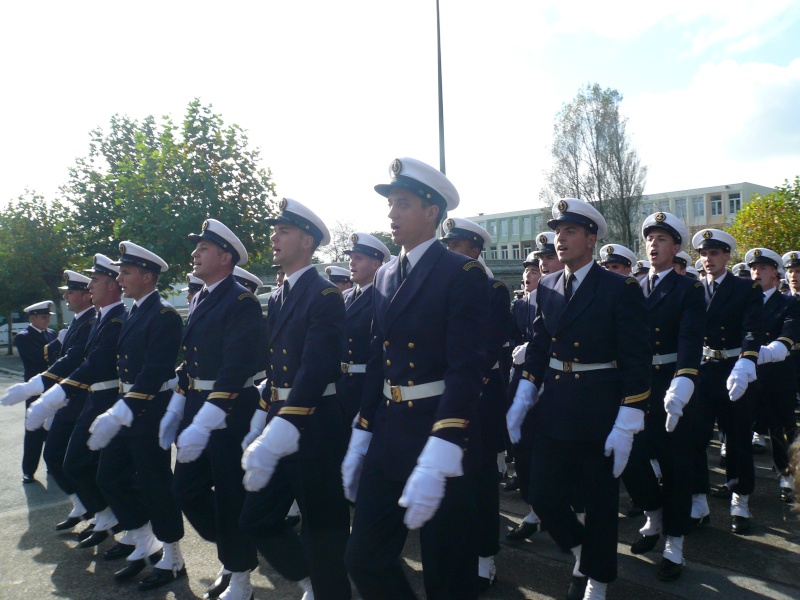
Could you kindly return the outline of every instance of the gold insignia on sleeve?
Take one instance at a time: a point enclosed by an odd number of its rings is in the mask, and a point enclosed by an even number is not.
[[[124,321],[122,319],[118,318],[114,318],[110,321],[113,323],[125,324],[124,323]]]
[[[239,392],[213,392],[208,395],[208,400],[216,399],[233,400],[239,396]]]
[[[568,203],[564,200],[562,200],[558,202],[557,206],[557,210],[562,213],[566,212],[568,208]]]
[[[686,368],[678,370],[675,374],[675,376],[690,375],[697,376],[698,374],[698,369]]]
[[[625,405],[635,403],[649,398],[651,391],[648,389],[647,391],[642,393],[631,396],[625,397],[622,404]]]
[[[449,419],[444,419],[436,422],[433,427],[431,432],[434,433],[442,429],[449,428],[466,429],[469,423],[469,420],[454,418]]]
[[[463,268],[465,271],[469,271],[473,268],[478,268],[484,272],[485,274],[485,269],[482,264],[478,261],[470,261],[464,265]]]
[[[498,289],[496,288],[504,287],[508,289],[508,287],[506,283],[502,281],[497,281],[493,284],[493,288]]]
[[[357,423],[359,426],[365,429],[369,429],[369,421],[363,417],[359,416]]]
[[[712,231],[708,230],[704,230],[702,233],[702,237],[705,239],[710,239],[714,236],[713,235]]]
[[[278,411],[278,415],[285,415],[308,416],[314,414],[316,408],[312,407],[301,407],[285,406]]]
[[[321,292],[324,297],[330,293],[336,293],[341,297],[342,295],[342,291],[338,289],[340,288],[333,286],[335,287],[330,287],[326,288]]]
[[[639,283],[639,281],[634,277],[628,277],[625,282],[628,284],[633,284],[638,285]]]
[[[666,216],[663,212],[659,212],[654,217],[656,222],[660,223],[666,220]]]
[[[253,294],[248,292],[249,293],[243,293],[238,296],[238,300],[242,300],[248,298],[255,300],[257,302],[259,302],[258,298]]]
[[[695,287],[698,288],[702,288],[703,286],[702,282],[698,281],[695,283]]]
[[[759,282],[755,282],[752,284],[752,288],[756,289],[760,289],[761,288],[761,284]]]

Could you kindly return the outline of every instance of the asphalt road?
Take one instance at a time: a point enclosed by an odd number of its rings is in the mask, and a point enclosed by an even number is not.
[[[0,599],[25,600],[47,598],[124,600],[129,598],[166,599],[199,599],[219,568],[214,546],[200,539],[187,523],[182,549],[187,562],[188,578],[161,589],[143,593],[138,591],[134,583],[116,584],[111,577],[118,564],[102,560],[102,552],[112,545],[108,540],[95,549],[79,551],[71,534],[56,534],[54,524],[66,517],[71,507],[66,497],[46,475],[43,463],[37,473],[38,483],[25,486],[20,483],[20,465],[23,431],[23,406],[0,407],[0,481]],[[686,565],[682,578],[672,583],[659,582],[655,576],[661,548],[645,556],[632,556],[629,551],[642,520],[620,516],[619,579],[609,587],[609,598],[665,599],[680,598],[695,600],[753,598],[800,599],[800,519],[777,499],[777,486],[767,456],[758,457],[757,490],[750,502],[755,516],[752,533],[744,538],[730,532],[726,501],[711,499],[712,525],[693,533],[685,541]],[[571,571],[571,558],[559,550],[546,533],[516,546],[504,544],[497,558],[498,582],[481,598],[490,599],[564,598]],[[285,581],[263,562],[253,577],[257,599],[299,599],[302,595],[296,586]],[[516,493],[501,493],[502,536],[528,511]],[[411,534],[404,554],[409,576],[420,598],[424,597],[417,535]],[[0,394],[19,378],[0,370]],[[715,468],[711,483],[722,484],[723,473]],[[717,464],[718,449],[709,449],[710,464]],[[0,369],[14,367],[11,361],[0,359]],[[627,507],[628,497],[622,492],[619,506]]]

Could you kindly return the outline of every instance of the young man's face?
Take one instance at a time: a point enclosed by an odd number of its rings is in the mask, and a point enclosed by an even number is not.
[[[541,273],[537,265],[529,265],[524,269],[523,279],[525,291],[530,293],[537,287],[539,279],[541,278]]]
[[[69,289],[64,292],[63,296],[68,310],[75,313],[83,311],[91,305],[91,297],[88,291],[84,290],[71,290]]]
[[[30,324],[39,329],[44,330],[48,328],[49,326],[51,315],[49,314],[37,314],[33,315],[29,315],[29,320]]]
[[[393,188],[388,197],[389,214],[391,232],[394,243],[406,247],[412,247],[429,239],[432,231],[435,231],[439,208],[431,204],[423,205],[422,199],[415,194],[402,188]]]
[[[704,248],[699,251],[703,267],[704,272],[716,279],[724,273],[726,265],[730,259],[730,252],[726,252],[719,248]]]
[[[674,257],[680,250],[680,244],[676,243],[672,235],[663,229],[657,228],[653,228],[648,233],[646,237],[646,250],[651,267],[654,272],[658,273],[672,268]]]
[[[351,280],[357,285],[362,286],[371,283],[378,268],[382,264],[380,260],[373,258],[361,252],[350,252],[349,266],[351,274]]]
[[[116,281],[106,274],[94,273],[91,276],[91,280],[88,286],[92,299],[92,303],[97,307],[103,307],[119,299],[119,287]]]
[[[604,263],[604,267],[608,270],[628,277],[631,273],[631,266],[623,264],[619,262],[612,262],[608,263]]]
[[[757,264],[753,264],[750,268],[750,275],[752,280],[760,283],[763,290],[766,291],[778,286],[779,278],[777,268],[771,265],[759,263]]]
[[[198,241],[194,250],[191,254],[193,269],[192,274],[203,281],[215,279],[223,272],[231,270],[232,254],[224,251],[221,247],[214,243],[207,240],[202,239]]]
[[[540,267],[540,271],[542,275],[548,274],[563,269],[563,264],[559,260],[555,253],[539,254]]]
[[[314,251],[314,238],[295,226],[283,223],[277,223],[273,228],[273,232],[270,238],[273,246],[273,257],[275,261],[280,263],[285,269],[291,269],[306,262]]]
[[[448,250],[469,257],[473,259],[477,259],[481,252],[481,249],[474,245],[468,240],[461,238],[455,238],[446,240]]]
[[[560,222],[555,229],[555,243],[557,256],[560,263],[569,266],[574,264],[585,263],[587,259],[591,259],[593,249],[596,243],[597,236],[588,232],[586,228],[578,224],[567,222]]]
[[[147,271],[134,265],[126,264],[121,264],[120,271],[117,280],[125,297],[136,299],[140,298],[150,291],[153,279]]]
[[[800,266],[796,266],[794,267],[790,267],[786,272],[786,278],[790,286],[792,292],[795,293],[800,292]]]

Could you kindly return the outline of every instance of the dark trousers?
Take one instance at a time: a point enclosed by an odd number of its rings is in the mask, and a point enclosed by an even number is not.
[[[216,543],[218,558],[225,568],[233,572],[242,572],[255,569],[258,563],[256,549],[238,525],[246,494],[242,482],[244,475],[241,465],[242,452],[241,443],[246,433],[239,428],[226,428],[213,431],[206,449],[196,461],[176,464],[173,484],[175,496],[187,519],[203,538]]]
[[[150,521],[155,535],[161,542],[170,543],[178,541],[183,537],[183,518],[172,493],[171,453],[159,447],[157,436],[130,436],[119,433],[100,453],[97,477],[98,484],[119,522],[122,529],[129,530],[140,528]]]
[[[44,447],[43,456],[49,473],[63,491],[67,494],[74,494],[76,490],[72,482],[64,472],[63,464],[71,436],[76,422],[75,418],[65,418],[62,411],[58,411],[55,415]]]
[[[774,463],[778,473],[786,475],[790,474],[789,467],[788,449],[798,433],[794,410],[796,403],[797,386],[793,366],[788,360],[780,363],[767,363],[758,367],[758,379],[753,385],[755,398],[757,422],[763,423],[764,432],[769,431]]]
[[[478,552],[481,557],[495,556],[499,551],[499,530],[500,524],[497,455],[503,448],[503,438],[502,433],[505,429],[505,400],[503,384],[498,369],[493,369],[483,385],[479,401],[480,455],[475,491],[478,526]]]
[[[325,398],[301,434],[299,451],[280,460],[269,483],[259,492],[247,493],[239,522],[241,529],[275,570],[288,580],[297,581],[306,577],[311,578],[315,599],[320,600],[338,600],[351,598],[350,584],[344,564],[344,552],[348,537],[350,513],[343,492],[340,469],[344,454],[346,429],[338,401]],[[302,516],[302,528],[300,537],[285,521],[286,514],[295,498]]]
[[[643,431],[635,435],[633,447],[628,464],[622,475],[622,480],[634,503],[648,512],[663,508],[663,534],[676,537],[688,534],[691,527],[691,511],[692,495],[694,438],[697,433],[694,399],[688,403],[674,431],[669,433],[665,430],[666,414],[663,405],[663,398],[667,388],[654,383],[651,397],[654,401],[650,405]],[[652,455],[658,460],[662,475],[660,487],[650,462]]]
[[[590,441],[556,440],[538,435],[534,437],[531,464],[531,479],[530,502],[557,545],[563,548],[582,546],[580,570],[583,574],[600,582],[608,583],[617,578],[617,559],[619,480],[613,477],[613,457],[604,457],[604,441]],[[575,495],[575,481],[580,485],[585,506],[585,524],[581,524],[574,512],[571,505]]]
[[[741,398],[734,402],[729,399],[726,382],[734,361],[731,359],[727,361],[708,361],[701,366],[699,373],[693,402],[697,403],[695,408],[698,421],[698,434],[695,439],[695,445],[693,462],[694,474],[692,494],[702,494],[710,492],[710,483],[706,452],[709,443],[712,438],[715,420],[726,437],[726,481],[736,481],[731,491],[741,495],[748,495],[753,492],[755,483],[755,474],[752,449],[752,428],[754,417],[754,396],[752,383]]]
[[[22,468],[22,474],[27,475],[34,476],[38,468],[44,445],[48,435],[48,431],[43,427],[33,431],[25,430],[23,447]],[[39,396],[35,396],[25,400],[26,410]]]
[[[100,455],[100,451],[93,451],[86,445],[90,436],[86,422],[79,420],[76,424],[69,441],[63,465],[64,472],[73,485],[76,493],[89,514],[94,514],[106,508],[108,504],[97,482],[97,474]]]
[[[404,574],[399,559],[409,531],[403,522],[405,510],[397,504],[406,482],[388,481],[379,469],[365,466],[359,486],[351,536],[348,542],[345,560],[351,576],[364,600],[400,600],[416,598]],[[420,531],[420,537],[424,582],[427,599],[445,600],[476,598],[478,560],[475,509],[472,486],[467,476],[447,478],[445,496],[435,515]]]

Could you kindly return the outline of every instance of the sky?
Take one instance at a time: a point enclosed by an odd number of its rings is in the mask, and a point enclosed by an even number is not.
[[[4,5],[0,27],[0,108],[6,120],[0,148],[0,206],[29,189],[54,199],[77,157],[87,155],[90,130],[108,126],[112,114],[124,114],[137,119],[168,114],[180,122],[191,99],[198,98],[226,122],[242,126],[273,175],[279,197],[292,197],[315,211],[330,226],[342,221],[361,231],[388,230],[386,202],[372,187],[388,181],[391,160],[409,155],[439,166],[435,0],[313,0],[228,2],[20,2]],[[619,90],[633,143],[648,171],[645,193],[657,193],[745,181],[773,187],[800,174],[800,3],[790,0],[673,0],[668,3],[625,0],[577,0],[497,1],[440,0],[447,175],[461,194],[455,217],[536,207],[547,167],[555,114],[588,82]]]

